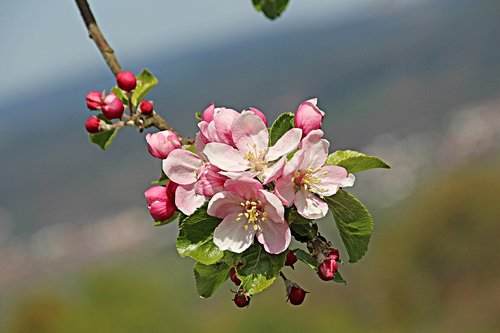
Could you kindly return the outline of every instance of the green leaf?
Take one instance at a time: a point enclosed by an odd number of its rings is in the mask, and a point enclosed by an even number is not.
[[[240,255],[239,260],[243,265],[237,271],[239,277],[242,282],[239,288],[253,295],[261,292],[272,284],[278,275],[285,262],[286,255],[286,251],[280,254],[275,254],[275,255],[267,253],[260,244],[256,243]]]
[[[125,92],[118,87],[116,86],[112,88],[111,91],[113,93],[119,98],[121,99],[125,106],[126,105],[128,104],[128,96],[124,93]]]
[[[373,230],[373,220],[366,208],[353,196],[340,189],[334,196],[324,198],[328,205],[333,215],[338,229],[349,256],[349,262],[354,263],[360,260],[366,252]]]
[[[136,77],[137,81],[137,85],[133,92],[132,97],[132,104],[136,107],[141,100],[148,94],[151,89],[155,87],[158,83],[157,79],[148,69],[143,69],[143,71]]]
[[[184,257],[188,256],[206,265],[214,264],[224,256],[224,252],[219,249],[213,242],[213,231],[222,220],[208,215],[206,211],[207,205],[205,204],[192,214],[180,222],[179,233],[176,243],[177,250],[180,256]]]
[[[89,134],[89,138],[91,142],[97,144],[102,150],[106,150],[111,144],[115,138],[118,132],[118,128],[115,128],[110,130],[97,133],[95,133]]]
[[[344,280],[339,271],[337,271],[334,276],[334,277],[333,281],[337,283],[340,283],[346,285],[348,281]]]
[[[202,120],[202,114],[200,112],[196,112],[195,115],[196,120],[199,122],[203,121]]]
[[[308,266],[315,271],[317,271],[318,263],[314,260],[313,259],[310,254],[305,251],[301,249],[298,249],[294,250],[295,254],[299,260],[306,264]]]
[[[173,216],[170,218],[164,221],[156,221],[154,222],[154,226],[161,226],[169,224],[173,222],[178,219],[179,221],[186,217],[183,213],[179,212],[175,212]]]
[[[343,151],[337,151],[329,155],[325,163],[327,165],[337,165],[343,167],[350,173],[354,173],[374,168],[390,168],[390,166],[380,159],[376,157],[367,155],[356,151],[348,150]]]
[[[269,145],[272,146],[289,130],[293,128],[293,124],[294,114],[292,113],[283,113],[274,121],[270,129],[269,133]]]
[[[196,283],[197,291],[200,297],[207,298],[211,296],[220,286],[224,281],[228,279],[231,267],[227,263],[221,262],[216,263],[211,265],[205,265],[201,263],[197,262],[194,266],[194,272]]]
[[[257,11],[261,11],[270,19],[275,19],[283,13],[287,6],[289,0],[252,0],[254,6]]]
[[[158,180],[154,181],[151,182],[152,186],[153,185],[165,186],[166,184],[169,180],[165,173],[162,170],[162,174],[161,176]]]

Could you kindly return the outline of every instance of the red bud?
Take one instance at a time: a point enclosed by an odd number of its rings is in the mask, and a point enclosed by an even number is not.
[[[88,118],[85,124],[85,126],[86,130],[90,133],[96,133],[100,131],[99,127],[100,125],[100,119],[95,116],[91,116],[93,117]]]
[[[298,260],[297,257],[293,251],[289,251],[286,256],[286,259],[285,266],[289,266],[293,267],[293,266],[297,261]]]
[[[128,92],[132,91],[136,86],[136,80],[135,76],[132,72],[128,71],[123,71],[119,73],[118,73],[116,77],[117,83],[119,88]]]
[[[288,295],[288,298],[291,304],[295,305],[299,305],[303,303],[304,300],[307,293],[307,292],[298,286],[295,285],[290,287]]]
[[[327,258],[319,265],[317,273],[320,278],[325,281],[329,281],[334,279],[338,266],[337,262],[333,259]]]
[[[140,112],[144,115],[151,115],[153,112],[153,106],[151,102],[146,100],[143,100],[140,104]]]
[[[230,278],[233,283],[237,286],[239,286],[241,284],[241,280],[237,277],[236,270],[233,266],[230,271]]]
[[[102,106],[102,111],[104,116],[108,119],[117,119],[122,117],[124,110],[124,106],[122,100],[115,95],[116,94],[111,93],[106,96],[103,101]]]
[[[86,99],[87,107],[92,110],[96,110],[101,108],[102,97],[102,93],[98,91],[91,91],[86,95]]]
[[[246,307],[249,305],[250,301],[250,296],[247,295],[243,292],[238,292],[235,296],[233,300],[237,307],[241,308]]]

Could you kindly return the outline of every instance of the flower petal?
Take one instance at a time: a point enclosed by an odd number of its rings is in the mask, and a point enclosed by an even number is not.
[[[237,221],[238,214],[234,213],[227,216],[215,229],[213,239],[214,243],[223,251],[228,250],[237,253],[241,253],[251,246],[254,240],[255,230],[251,227],[243,227],[248,224],[241,220]]]
[[[223,143],[208,143],[205,147],[203,152],[211,163],[223,170],[230,171],[243,171],[247,170],[250,166],[249,161],[243,158],[242,154],[239,151],[228,145]]]
[[[261,118],[249,111],[244,111],[234,120],[232,128],[232,137],[237,148],[244,154],[249,150],[253,152],[257,151],[258,152],[262,149],[268,149],[269,135],[268,130]]]
[[[303,150],[298,150],[294,155],[286,164],[283,170],[282,177],[284,177],[288,180],[291,180],[292,177],[295,172],[303,168],[307,168],[304,164],[304,158],[305,158]]]
[[[186,215],[190,215],[194,213],[198,208],[202,206],[205,201],[205,196],[196,194],[193,183],[188,185],[179,185],[176,190],[175,195],[175,204],[180,211]]]
[[[276,223],[270,221],[266,222],[259,223],[261,229],[257,235],[257,240],[263,245],[266,252],[273,254],[277,254],[282,252],[286,250],[290,244],[291,238],[291,234],[290,229],[288,223]]]
[[[326,140],[322,139],[323,133],[321,130],[314,130],[309,133],[302,141],[300,149],[304,151],[305,157],[304,155],[305,160],[304,160],[302,168],[310,168],[316,169],[323,166],[328,156],[328,152],[330,143]]]
[[[236,111],[231,109],[223,108],[215,108],[214,123],[213,121],[219,142],[225,143],[229,145],[234,146],[232,134],[232,126],[234,119],[240,114]]]
[[[288,131],[276,142],[274,146],[270,147],[267,153],[266,157],[268,161],[274,161],[280,157],[288,154],[297,148],[299,144],[302,137],[302,130],[298,128],[293,128]]]
[[[307,190],[301,189],[296,194],[294,202],[298,213],[302,216],[309,219],[318,219],[323,217],[327,215],[328,209],[328,205],[323,201]]]
[[[268,217],[272,222],[281,223],[285,223],[284,216],[284,209],[283,205],[277,196],[274,194],[265,190],[260,190],[258,194],[258,198],[262,203],[264,212],[268,213]]]
[[[275,180],[279,177],[280,177],[284,168],[286,161],[286,156],[283,156],[281,159],[272,165],[264,169],[261,176],[262,182],[264,185],[269,183]]]
[[[321,195],[325,196],[329,196],[333,195],[338,191],[339,187],[350,186],[354,185],[354,175],[348,174],[345,168],[337,166],[332,165],[328,165],[322,167],[318,173],[321,180],[318,191]]]
[[[243,211],[243,207],[239,204],[243,199],[238,195],[234,193],[227,191],[224,191],[217,193],[213,196],[208,205],[207,211],[208,215],[213,216],[220,218],[224,218],[229,215],[235,213],[237,214]]]
[[[240,196],[240,198],[247,200],[253,200],[257,199],[258,191],[263,189],[263,185],[257,180],[252,178],[241,177],[243,178],[229,179],[225,182],[224,186],[226,190],[235,193]]]
[[[196,174],[197,170],[202,166],[203,162],[199,156],[189,151],[182,149],[174,149],[169,155],[163,162],[163,170],[169,179],[170,179],[176,183],[184,185],[191,184],[197,181]]]
[[[291,179],[287,179],[283,177],[280,177],[276,182],[275,186],[275,190],[274,192],[276,196],[280,199],[284,206],[290,206],[293,202],[295,198],[295,186]]]

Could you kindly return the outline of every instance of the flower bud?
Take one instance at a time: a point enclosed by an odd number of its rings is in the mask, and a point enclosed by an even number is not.
[[[293,269],[293,266],[297,261],[298,260],[297,257],[294,252],[290,250],[287,254],[286,257],[285,266],[291,266]]]
[[[241,308],[246,307],[249,305],[250,301],[250,296],[241,291],[239,291],[235,296],[233,300],[237,307]]]
[[[267,128],[268,124],[267,119],[263,112],[262,112],[258,109],[253,107],[249,107],[250,111],[254,113],[256,115],[262,119],[266,126]]]
[[[320,129],[322,126],[322,121],[325,115],[325,113],[317,107],[317,98],[313,98],[302,103],[297,110],[294,119],[294,127],[302,129],[302,133],[303,137],[313,130]]]
[[[335,260],[338,260],[339,258],[339,253],[338,249],[334,249],[332,248],[329,253],[328,258]]]
[[[102,93],[97,91],[91,91],[86,95],[86,99],[87,107],[92,110],[97,110],[101,108],[102,97]]]
[[[146,135],[146,140],[148,144],[148,150],[151,155],[160,159],[166,159],[170,152],[174,150],[182,147],[182,146],[176,134],[170,131],[166,130],[160,132]]]
[[[156,221],[165,221],[172,217],[175,213],[177,209],[175,205],[175,191],[177,187],[177,184],[171,181],[167,181],[166,187],[160,186],[154,186],[145,191],[145,195],[148,208],[152,217]]]
[[[304,300],[306,295],[309,292],[307,292],[298,286],[296,285],[292,285],[289,289],[288,295],[288,299],[292,305],[298,305],[302,304]]]
[[[142,100],[139,107],[140,112],[144,115],[151,115],[153,112],[153,106],[151,102],[146,100]]]
[[[119,73],[116,76],[117,83],[119,88],[128,92],[132,91],[136,86],[136,80],[135,76],[132,72],[128,71],[123,71]]]
[[[91,116],[93,117],[88,118],[85,124],[85,126],[86,130],[90,133],[96,133],[100,131],[100,119],[95,116]]]
[[[208,122],[206,123],[210,123],[214,118],[214,113],[215,107],[214,103],[212,103],[203,111],[202,116],[202,120]]]
[[[236,269],[234,267],[232,268],[231,269],[229,275],[232,282],[237,286],[239,286],[241,284],[241,280],[238,278],[236,273]]]
[[[104,99],[101,107],[102,109],[103,115],[108,119],[116,119],[121,118],[122,115],[124,111],[124,106],[122,100],[115,95],[115,94],[112,93],[107,95]]]
[[[335,274],[338,268],[338,265],[336,261],[332,259],[328,258],[327,257],[319,266],[317,272],[318,275],[322,280],[327,281],[333,280],[335,276]]]

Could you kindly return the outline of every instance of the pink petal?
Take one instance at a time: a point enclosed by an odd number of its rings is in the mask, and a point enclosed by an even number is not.
[[[249,171],[237,172],[223,171],[218,172],[222,175],[227,177],[231,179],[243,178],[244,177],[248,178],[252,178],[256,177],[259,173],[258,171],[251,172]]]
[[[234,120],[232,128],[233,133],[232,134],[234,142],[237,148],[244,154],[249,150],[253,152],[257,151],[258,152],[262,149],[268,149],[269,137],[268,130],[262,119],[257,116],[253,113],[249,111],[244,111]]]
[[[223,170],[230,171],[243,171],[247,170],[250,166],[249,161],[243,158],[242,154],[239,151],[228,145],[223,143],[208,143],[205,148],[203,152],[211,163]]]
[[[288,154],[297,148],[299,144],[302,137],[302,130],[297,128],[293,128],[288,131],[276,142],[274,146],[270,147],[267,153],[266,157],[268,161],[273,161],[279,158],[279,157],[284,156]]]
[[[154,186],[146,190],[144,194],[146,198],[147,205],[151,205],[153,202],[158,201],[166,201],[167,197],[166,188],[162,186]]]
[[[224,191],[215,194],[210,201],[208,205],[207,211],[208,215],[213,216],[220,218],[224,218],[231,214],[240,213],[244,210],[240,203],[243,199],[238,195],[228,191]]]
[[[249,110],[250,111],[254,113],[256,115],[260,117],[263,121],[266,127],[268,126],[267,118],[266,117],[263,112],[262,113],[259,109],[252,107],[250,107]]]
[[[328,140],[322,139],[323,132],[320,130],[316,130],[311,132],[303,139],[300,149],[304,151],[305,156],[304,157],[303,165],[300,169],[306,169],[310,167],[313,169],[316,169],[323,166],[328,156],[329,144]]]
[[[284,168],[286,161],[286,156],[283,156],[281,159],[272,165],[267,167],[262,173],[262,181],[264,185],[269,183],[275,180],[279,177],[280,177]]]
[[[237,116],[239,116],[238,112],[232,109],[220,108],[221,109],[216,109],[214,119],[214,124],[218,138],[219,138],[219,142],[225,143],[229,145],[234,146],[232,134],[232,126],[233,122]]]
[[[290,229],[288,223],[274,223],[270,221],[266,222],[259,223],[261,229],[257,235],[257,239],[264,247],[264,248],[268,253],[275,254],[281,253],[287,249],[290,243],[291,239],[291,234]]]
[[[276,181],[275,188],[275,192],[276,196],[280,199],[284,206],[290,206],[293,202],[295,198],[295,186],[293,182],[289,178],[288,181],[285,177],[281,177]]]
[[[304,158],[305,160],[304,151],[302,150],[298,150],[294,155],[286,164],[283,170],[282,176],[286,178],[286,179],[290,179],[292,178],[294,173],[299,170],[308,167],[304,165]]]
[[[354,175],[348,175],[346,169],[342,167],[332,165],[328,165],[322,167],[318,174],[321,179],[321,183],[319,184],[319,188],[325,191],[319,191],[320,194],[324,196],[330,196],[335,194],[341,186],[352,186],[354,183]]]
[[[202,120],[206,122],[210,122],[213,120],[214,116],[214,110],[215,108],[214,103],[211,103],[204,111],[202,114]]]
[[[179,184],[185,185],[193,183],[197,181],[196,174],[197,170],[203,165],[203,162],[199,156],[187,150],[181,149],[176,149],[171,152],[167,158],[163,162],[163,170],[169,179]]]
[[[323,201],[307,190],[301,189],[296,194],[294,202],[298,213],[304,217],[310,219],[318,219],[323,217],[327,215],[328,209],[328,205]]]
[[[243,178],[231,179],[227,180],[224,185],[225,189],[234,193],[240,196],[240,198],[247,200],[256,200],[258,191],[263,189],[263,185],[257,180],[252,178],[241,177]]]
[[[264,211],[268,214],[268,218],[273,222],[280,223],[285,223],[284,216],[284,209],[283,205],[277,196],[274,194],[265,190],[260,190],[259,193],[258,198],[262,203]]]
[[[203,142],[202,135],[201,133],[197,133],[195,138],[195,142],[194,144],[196,152],[204,161],[209,161],[203,152],[203,151],[205,147],[205,143]]]
[[[189,185],[179,185],[176,190],[175,195],[175,204],[180,211],[186,215],[190,215],[194,213],[198,208],[202,206],[205,201],[205,196],[196,194],[194,187],[194,183]]]
[[[214,243],[223,251],[228,250],[237,253],[241,253],[251,246],[254,240],[255,232],[251,225],[248,225],[245,221],[241,220],[237,221],[238,214],[234,213],[227,216],[215,229],[213,239]],[[244,227],[245,225],[249,226],[246,230]]]

